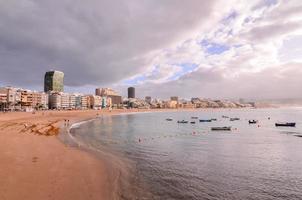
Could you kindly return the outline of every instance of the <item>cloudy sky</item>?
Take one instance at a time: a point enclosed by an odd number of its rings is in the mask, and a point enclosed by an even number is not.
[[[302,97],[302,0],[263,0],[257,1],[239,0],[138,0],[13,0],[0,0],[0,86],[10,85],[42,91],[44,74],[48,70],[62,70],[65,74],[65,91],[73,92],[93,93],[95,87],[112,87],[124,94],[128,86],[135,86],[139,97],[148,95],[164,98],[174,95],[188,98],[194,96],[212,98],[271,98]]]

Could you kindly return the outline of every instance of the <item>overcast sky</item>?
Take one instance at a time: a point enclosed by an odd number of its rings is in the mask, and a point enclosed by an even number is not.
[[[302,97],[302,0],[263,0],[259,1],[221,0],[67,0],[0,0],[0,86],[10,85],[42,91],[44,74],[49,70],[62,70],[65,74],[65,91],[70,92],[93,93],[96,87],[112,87],[125,95],[127,86],[136,86],[139,98],[147,95],[164,98],[175,95],[188,98],[193,96],[211,98],[273,98]]]

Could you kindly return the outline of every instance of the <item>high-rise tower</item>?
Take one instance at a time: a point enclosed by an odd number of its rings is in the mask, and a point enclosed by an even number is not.
[[[133,87],[129,87],[128,90],[128,98],[135,98],[135,88]]]
[[[63,92],[64,90],[64,73],[59,71],[49,71],[45,73],[44,84],[44,92],[52,91],[57,92]]]

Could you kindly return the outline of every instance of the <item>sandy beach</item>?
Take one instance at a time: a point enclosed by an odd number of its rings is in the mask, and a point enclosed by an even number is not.
[[[94,118],[100,115],[104,115],[117,114],[125,112],[137,112],[137,110],[96,111],[88,110],[90,111],[50,111],[31,113],[20,112],[12,113],[0,113],[0,161],[1,165],[0,170],[0,199],[5,200],[13,200],[17,199],[30,200],[53,199],[57,200],[104,199],[112,199],[111,195],[112,191],[105,163],[100,159],[86,152],[67,145],[61,142],[56,135],[64,128],[65,121],[70,120],[69,124],[76,122]]]

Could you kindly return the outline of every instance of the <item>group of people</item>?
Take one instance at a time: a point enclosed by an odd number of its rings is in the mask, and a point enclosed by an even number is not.
[[[70,124],[70,120],[68,119],[64,119],[64,126],[69,126]]]

